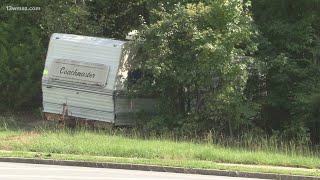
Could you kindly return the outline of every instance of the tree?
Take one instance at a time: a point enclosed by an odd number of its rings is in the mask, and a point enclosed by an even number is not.
[[[311,108],[306,108],[311,106],[310,98],[314,97],[318,92],[317,87],[319,83],[317,70],[319,70],[319,31],[319,1],[315,0],[306,1],[300,0],[295,1],[283,0],[279,1],[271,0],[252,0],[252,10],[256,24],[261,33],[262,37],[260,42],[259,50],[256,55],[261,71],[250,77],[250,81],[256,83],[251,85],[247,84],[252,88],[248,90],[251,97],[255,97],[256,102],[261,103],[262,109],[262,118],[259,124],[270,132],[274,130],[278,130],[291,137],[297,137],[308,136],[310,132],[309,128],[320,126],[315,124],[310,124],[306,114],[311,115]],[[253,91],[252,87],[260,87],[259,94]]]
[[[83,35],[94,36],[101,35],[102,29],[97,22],[92,19],[92,15],[90,9],[87,4],[87,1],[62,0],[56,0],[52,1],[46,1],[46,5],[43,9],[43,16],[41,19],[41,26],[44,37],[50,37],[54,33],[62,33]],[[50,39],[46,39],[47,41]]]
[[[137,28],[140,24],[140,18],[148,19],[148,11],[146,8],[146,2],[148,1],[142,0],[120,0],[116,1],[110,0],[96,0],[94,1],[87,1],[86,3],[91,14],[91,19],[98,24],[102,31],[101,35],[106,37],[110,37],[120,39],[124,39],[129,32]]]
[[[255,50],[255,44],[252,40],[255,34],[248,8],[249,4],[238,1],[226,1],[222,0],[212,1],[207,0],[196,3],[174,4],[174,8],[167,8],[164,4],[160,4],[160,10],[154,10],[151,19],[150,25],[145,24],[140,31],[140,35],[138,39],[139,55],[129,68],[144,71],[144,76],[133,86],[131,90],[139,89],[139,93],[159,95],[162,101],[162,112],[165,125],[172,130],[178,127],[187,128],[187,130],[206,130],[222,124],[223,128],[228,121],[229,131],[231,135],[241,113],[238,107],[243,102],[242,95],[247,76],[246,68],[250,58],[238,58],[251,53]]]
[[[41,97],[40,82],[42,65],[44,56],[42,43],[39,28],[35,28],[34,25],[39,23],[39,15],[42,12],[32,11],[10,11],[2,8],[0,18],[1,19],[0,26],[0,38],[1,36],[0,45],[0,92],[0,109],[16,108],[21,107],[25,107],[36,104],[40,102],[35,103],[32,101]],[[30,6],[31,2],[3,1],[1,6],[6,7],[7,5],[14,6]],[[34,6],[41,6],[40,2],[32,4]]]

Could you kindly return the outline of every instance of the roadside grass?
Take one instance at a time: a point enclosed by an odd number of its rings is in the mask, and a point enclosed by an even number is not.
[[[5,151],[0,151],[0,157],[35,157],[35,153],[48,154],[53,154],[49,157],[39,157],[42,158],[76,160],[103,162],[112,162],[171,166],[193,168],[200,168],[243,171],[250,172],[265,172],[285,174],[300,175],[320,176],[320,158],[319,151],[306,146],[292,142],[285,142],[280,139],[264,137],[254,137],[230,140],[209,132],[206,138],[201,140],[197,139],[186,139],[177,137],[172,134],[164,134],[160,136],[152,135],[146,138],[134,130],[125,130],[117,129],[104,131],[100,130],[74,129],[59,129],[50,127],[28,131],[21,129],[14,123],[0,118],[0,150],[7,150]],[[226,163],[279,166],[310,168],[311,171],[274,169],[257,167],[229,166],[220,165],[215,163]],[[14,151],[9,153],[6,151]]]
[[[14,138],[22,134],[22,131],[19,130],[19,128],[17,128],[17,123],[16,125],[14,117],[1,117],[0,115],[0,149],[9,150],[7,149],[12,149],[13,144],[16,144],[14,143],[12,138]]]
[[[6,130],[4,131],[5,130],[0,130],[0,140],[4,140],[10,137],[13,137],[18,135],[21,134],[21,131]]]
[[[0,149],[5,150],[9,150],[13,148],[13,144],[15,144],[12,140],[12,139],[10,140],[8,139],[19,136],[21,133],[22,132],[12,131],[4,131],[0,130]]]
[[[52,131],[40,131],[37,135],[32,137],[28,143],[16,143],[12,150],[50,153],[83,155],[121,157],[130,158],[143,158],[150,159],[173,160],[198,161],[205,161],[229,163],[249,164],[282,166],[316,168],[320,169],[320,157],[316,155],[300,155],[296,153],[290,153],[274,152],[258,150],[257,151],[234,148],[228,148],[213,144],[207,143],[197,143],[185,141],[177,141],[158,138],[144,139],[140,139],[136,137],[127,137],[123,135],[112,134],[101,131],[96,132],[84,130],[68,131],[70,130],[56,130]]]

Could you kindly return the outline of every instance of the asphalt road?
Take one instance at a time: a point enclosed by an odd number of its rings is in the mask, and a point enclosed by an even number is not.
[[[127,170],[113,169],[101,168],[96,168],[78,167],[64,166],[44,165],[34,164],[12,163],[0,162],[0,180],[257,180],[259,179],[247,178],[237,178],[231,177],[211,176],[202,175],[184,174],[172,173],[158,172],[143,171]]]

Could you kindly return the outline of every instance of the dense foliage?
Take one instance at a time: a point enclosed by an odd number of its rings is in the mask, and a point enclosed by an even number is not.
[[[271,0],[254,0],[252,8],[256,24],[260,30],[261,36],[259,50],[256,54],[257,63],[261,64],[260,75],[256,74],[252,78],[249,86],[256,87],[256,92],[249,88],[248,93],[257,102],[261,103],[261,113],[262,117],[259,121],[260,127],[270,132],[277,130],[292,138],[309,138],[310,133],[314,141],[320,141],[319,97],[320,79],[319,63],[320,61],[320,10],[320,2],[316,0],[305,1],[301,0],[292,1],[284,0],[279,1]]]
[[[161,101],[158,115],[144,123],[144,130],[161,132],[166,131],[175,131],[183,135],[211,130],[235,136],[247,132],[256,133],[279,134],[285,138],[305,140],[320,141],[320,68],[320,2],[316,0],[251,0],[160,0],[50,0],[2,0],[0,6],[0,110],[6,110],[40,106],[41,102],[40,80],[47,47],[50,35],[55,32],[107,37],[123,39],[127,33],[134,29],[140,30],[136,43],[139,50],[138,56],[130,68],[141,73],[143,77],[129,86],[132,91],[158,97]],[[7,11],[7,6],[18,7],[40,7],[40,11]]]
[[[45,54],[45,48],[41,40],[41,30],[39,26],[40,19],[37,17],[38,13],[34,12],[18,11],[20,12],[7,11],[5,3],[12,6],[20,1],[1,1],[0,18],[0,96],[0,109],[25,107],[31,104],[34,100],[38,102],[34,104],[40,105],[41,91],[40,86],[41,70],[43,65]],[[20,6],[30,6],[34,3],[22,2]],[[36,2],[33,6],[37,6]]]
[[[243,91],[247,77],[247,66],[250,62],[250,58],[243,58],[244,55],[251,54],[255,45],[251,40],[255,36],[247,5],[239,1],[228,2],[223,0],[207,1],[195,3],[189,3],[185,5],[178,3],[167,8],[161,2],[159,10],[154,10],[151,15],[155,20],[141,27],[138,43],[140,45],[139,56],[132,64],[132,68],[150,74],[133,85],[132,89],[160,97],[162,101],[159,116],[146,124],[162,130],[168,129],[188,132],[208,130],[215,128],[224,128],[227,124],[228,128],[227,132],[232,135],[235,128],[239,123],[242,110],[240,106],[244,104]]]

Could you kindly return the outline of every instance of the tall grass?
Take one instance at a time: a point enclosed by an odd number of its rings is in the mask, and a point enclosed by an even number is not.
[[[135,158],[160,159],[191,160],[189,161],[201,160],[217,162],[276,165],[301,167],[320,168],[320,154],[319,147],[313,146],[308,139],[302,139],[295,141],[287,141],[283,138],[277,135],[270,136],[262,135],[258,136],[248,133],[235,138],[232,138],[210,131],[201,136],[196,135],[192,137],[182,137],[173,132],[160,134],[152,133],[145,134],[133,128],[121,128],[105,130],[89,130],[85,128],[67,129],[63,129],[48,127],[37,129],[36,133],[32,134],[27,134],[29,137],[24,139],[23,143],[5,138],[6,142],[2,146],[10,144],[11,150],[15,150],[69,154],[107,156]],[[17,131],[17,125],[13,117],[4,119],[0,117],[0,132]],[[12,135],[24,136],[21,132]]]
[[[222,134],[218,134],[213,131],[210,131],[201,136],[196,135],[192,137],[183,137],[179,136],[173,132],[169,132],[161,134],[149,133],[146,135],[140,131],[134,128],[121,128],[102,130],[89,130],[85,128],[79,127],[76,129],[71,130],[66,128],[65,129],[48,127],[43,129],[38,129],[39,133],[43,134],[42,137],[52,138],[55,134],[61,137],[66,137],[83,136],[83,138],[87,137],[86,141],[91,138],[100,136],[105,137],[114,137],[125,138],[133,140],[149,140],[165,142],[174,142],[198,144],[232,149],[241,151],[252,152],[279,153],[288,156],[320,157],[320,147],[312,144],[309,139],[288,140],[278,135],[262,135],[258,136],[253,134],[248,133],[237,137],[230,138]],[[106,139],[99,139],[103,142],[106,142]],[[56,137],[54,138],[58,139],[60,138]]]
[[[19,129],[18,124],[17,125],[16,120],[14,116],[4,117],[0,116],[0,130],[3,131],[10,130],[14,129],[15,130]]]
[[[320,151],[319,146],[313,145],[310,140],[311,139],[306,138],[294,139],[288,140],[288,139],[277,134],[269,135],[265,135],[263,134],[257,135],[250,133],[245,133],[237,137],[230,138],[220,134],[216,134],[211,131],[206,134],[206,138],[203,139],[209,143],[217,144],[223,147],[227,147],[231,148],[242,149],[248,151],[257,151],[272,152],[283,153],[287,155],[295,155],[314,156],[318,156]]]
[[[96,131],[99,133],[104,133],[110,135],[118,135],[130,138],[139,139],[164,140],[168,140],[176,142],[189,142],[199,144],[216,145],[220,147],[229,148],[247,151],[260,151],[276,153],[280,153],[288,155],[315,156],[320,156],[320,145],[313,145],[310,140],[311,139],[305,138],[297,139],[293,140],[289,140],[277,134],[271,135],[263,135],[265,134],[256,135],[252,133],[245,133],[236,137],[230,137],[210,131],[206,133],[202,136],[195,134],[191,137],[180,136],[172,132],[163,133],[163,134],[150,133],[149,132],[147,136],[136,129],[116,129],[104,131]]]
[[[226,137],[220,136],[214,140],[212,134],[208,134],[212,139],[199,140],[199,139],[184,140],[174,137],[172,133],[166,135],[143,137],[135,130],[127,130],[91,131],[82,129],[78,130],[41,130],[38,136],[32,139],[32,142],[23,145],[15,144],[15,150],[53,153],[104,156],[132,158],[161,159],[186,160],[194,161],[199,160],[230,163],[257,164],[275,165],[299,167],[320,168],[320,156],[313,154],[302,154],[297,150],[297,146],[293,146],[289,143],[282,143],[286,147],[281,149],[277,147],[268,147],[268,145],[275,145],[276,140],[265,139],[265,141],[259,142],[255,140],[246,141],[244,138],[240,143],[235,140],[223,139]],[[289,149],[296,148],[293,154]],[[244,148],[241,144],[248,144]]]

